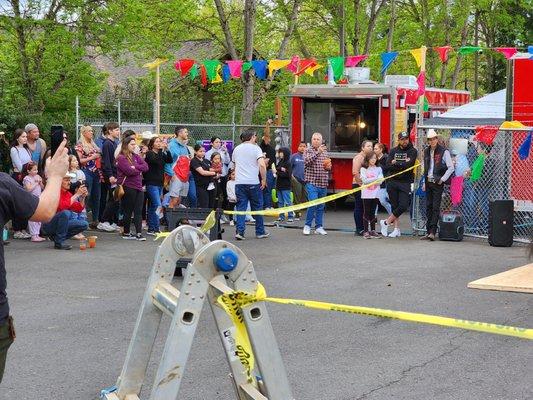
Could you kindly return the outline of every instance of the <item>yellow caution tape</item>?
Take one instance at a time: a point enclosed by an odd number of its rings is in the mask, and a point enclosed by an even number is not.
[[[379,180],[377,180],[369,184],[362,185],[356,188],[337,193],[317,199],[291,206],[267,210],[253,211],[240,211],[224,210],[224,214],[241,215],[250,215],[277,216],[280,214],[297,211],[328,202],[347,196],[372,186],[378,185],[387,180],[419,167],[421,162],[417,161],[413,166]]]
[[[362,190],[369,187],[380,184],[384,181],[419,167],[421,162],[417,161],[413,166],[379,180],[377,180],[369,184],[362,185],[356,188],[334,194],[321,198],[291,206],[267,210],[255,211],[237,211],[223,210],[224,214],[243,215],[253,215],[274,216],[278,216],[279,214],[292,212],[304,209],[321,204],[325,203],[344,197]],[[208,216],[200,229],[205,233],[211,229],[215,224],[215,211],[212,211]],[[171,232],[163,232],[156,235],[155,240],[168,237]]]
[[[432,315],[374,308],[305,300],[267,297],[265,288],[259,282],[255,294],[243,292],[242,291],[223,294],[216,300],[228,314],[234,323],[237,330],[236,340],[237,348],[242,349],[239,357],[249,375],[254,366],[254,357],[243,319],[242,308],[249,305],[260,301],[299,306],[314,309],[342,312],[367,316],[386,318],[469,330],[533,340],[533,329],[524,328],[474,321],[464,320]]]

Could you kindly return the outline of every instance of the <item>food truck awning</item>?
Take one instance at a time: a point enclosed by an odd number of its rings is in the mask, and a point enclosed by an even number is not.
[[[314,98],[318,99],[323,98],[327,99],[336,98],[376,98],[385,95],[392,95],[394,92],[394,87],[369,83],[367,84],[337,85],[314,85],[310,84],[302,85],[294,85],[290,86],[288,96],[291,97]]]

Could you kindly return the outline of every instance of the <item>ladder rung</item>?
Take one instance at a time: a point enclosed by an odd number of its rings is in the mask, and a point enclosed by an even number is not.
[[[241,384],[240,387],[247,396],[249,396],[249,399],[254,400],[268,400],[268,398],[258,391],[256,387],[249,383],[244,383],[246,384]]]
[[[161,280],[157,284],[154,289],[151,295],[153,304],[163,312],[168,315],[172,316],[176,308],[179,295],[179,290],[166,281]]]

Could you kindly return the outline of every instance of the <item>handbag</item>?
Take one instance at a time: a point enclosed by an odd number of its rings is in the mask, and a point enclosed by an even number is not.
[[[113,197],[115,201],[120,201],[124,195],[125,193],[124,188],[123,186],[126,179],[126,176],[125,176],[122,183],[118,185],[117,186],[114,191],[113,193]]]

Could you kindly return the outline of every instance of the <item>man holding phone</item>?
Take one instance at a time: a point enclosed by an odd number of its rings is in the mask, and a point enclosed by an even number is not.
[[[47,222],[54,216],[60,199],[61,183],[68,169],[68,156],[65,148],[66,140],[58,148],[48,167],[48,177],[47,184],[41,195],[37,197],[23,189],[18,183],[5,173],[0,173],[0,227],[4,226],[15,215],[22,218],[37,222]],[[15,338],[13,320],[9,315],[9,307],[6,292],[7,281],[4,260],[3,241],[0,236],[0,382],[2,381],[8,349]]]

